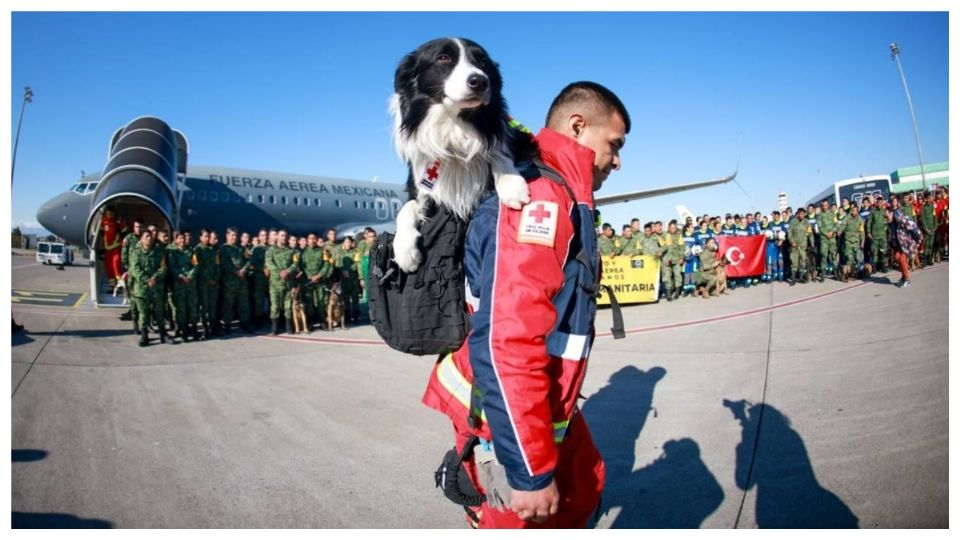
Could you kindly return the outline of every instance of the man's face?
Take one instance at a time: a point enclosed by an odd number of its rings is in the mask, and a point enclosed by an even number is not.
[[[210,232],[210,244],[216,246],[219,242],[219,237],[217,233],[216,232],[212,232],[211,234]]]
[[[182,233],[175,238],[175,244],[176,244],[178,248],[182,249],[184,247],[185,243],[185,237]]]
[[[240,237],[241,245],[246,246],[250,244],[250,237],[249,233],[243,232]]]
[[[612,170],[617,170],[621,168],[620,151],[625,143],[625,124],[619,113],[613,112],[607,115],[603,114],[595,114],[592,122],[585,122],[577,139],[578,143],[594,151],[595,155],[593,174],[593,190],[598,191]]]
[[[611,238],[613,235],[613,229],[609,227],[605,227],[602,232],[603,236],[607,238]]]
[[[145,247],[149,248],[152,246],[153,242],[153,235],[151,234],[143,234],[141,237],[141,242]]]
[[[192,233],[186,232],[184,234],[184,239],[185,245],[189,246],[192,245]]]
[[[652,235],[652,231],[650,227],[645,227],[644,229],[644,233],[645,237],[649,237]]]
[[[281,247],[286,245],[287,237],[287,233],[284,231],[280,231],[282,232],[277,233],[277,239],[276,237],[277,245],[281,246]]]
[[[331,230],[326,233],[326,237],[328,242],[335,243],[336,237],[336,232],[332,230]]]
[[[633,232],[638,233],[640,232],[640,226],[639,221],[635,221],[631,222],[631,228]]]
[[[299,246],[301,250],[306,248],[307,246],[307,239],[301,236],[298,240],[298,246]]]
[[[726,225],[728,226],[732,226],[733,224],[733,218],[726,218]]]
[[[268,244],[271,245],[275,245],[277,241],[277,237],[278,233],[275,231],[270,231],[268,234]]]
[[[142,232],[142,224],[138,222],[134,222],[133,227],[133,231],[137,236],[139,238]]]
[[[314,234],[309,234],[307,238],[307,244],[311,249],[316,247],[317,245],[317,236]]]
[[[675,234],[677,231],[677,225],[674,223],[670,223],[668,226],[668,232],[671,234]]]
[[[658,223],[656,224],[655,224],[653,228],[653,232],[656,234],[660,234],[662,231],[662,224]]]
[[[290,248],[296,248],[297,246],[297,237],[292,235],[288,238],[287,246]]]
[[[266,231],[259,231],[261,232],[257,235],[261,245],[266,245],[268,241],[268,232]]]
[[[353,242],[352,238],[348,236],[344,239],[343,244],[343,248],[346,250],[351,250],[353,246]]]
[[[632,238],[633,232],[632,227],[628,227],[623,229],[623,236],[628,239]]]
[[[168,236],[166,231],[159,231],[157,234],[157,240],[161,243],[167,244],[168,240]]]
[[[754,222],[754,218],[753,215],[747,215],[746,219],[748,225],[753,223]]]
[[[237,239],[237,233],[233,231],[228,231],[226,234],[226,241],[227,245],[233,245],[236,243]]]

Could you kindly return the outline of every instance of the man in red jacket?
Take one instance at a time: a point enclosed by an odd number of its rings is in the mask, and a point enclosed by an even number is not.
[[[487,498],[481,505],[465,504],[470,524],[479,527],[585,527],[596,509],[604,481],[604,466],[577,405],[594,335],[595,292],[600,270],[594,223],[594,193],[613,170],[620,168],[620,151],[631,126],[628,113],[616,94],[596,83],[578,82],[565,87],[550,106],[545,127],[535,138],[541,162],[525,172],[532,201],[518,211],[501,204],[494,191],[486,194],[472,217],[465,244],[465,269],[472,330],[462,348],[437,362],[423,399],[425,404],[447,415],[453,423],[457,452],[474,456],[462,464],[476,490]]]
[[[104,261],[109,284],[111,290],[116,286],[118,278],[121,274],[120,261],[121,263],[121,245],[122,241],[121,228],[123,224],[115,218],[114,212],[111,208],[107,208],[104,213],[101,221],[100,230],[102,237],[102,244],[104,252]]]

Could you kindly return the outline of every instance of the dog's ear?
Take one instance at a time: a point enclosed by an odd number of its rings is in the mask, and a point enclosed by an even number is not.
[[[402,96],[405,91],[409,91],[411,86],[415,81],[415,70],[417,63],[417,58],[414,53],[410,53],[403,58],[397,68],[395,75],[395,91]]]

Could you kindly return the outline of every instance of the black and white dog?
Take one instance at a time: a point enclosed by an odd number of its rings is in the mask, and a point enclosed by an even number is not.
[[[410,199],[399,212],[393,246],[396,263],[405,272],[415,272],[422,260],[417,244],[424,205],[430,199],[454,212],[459,217],[468,220],[491,178],[501,201],[511,208],[518,209],[529,200],[529,192],[524,178],[517,173],[513,160],[522,152],[526,154],[532,146],[529,135],[510,127],[505,100],[501,94],[502,81],[498,66],[478,44],[463,38],[442,38],[425,43],[403,58],[395,72],[395,92],[390,101],[390,111],[394,120],[394,139],[398,153],[409,166],[407,189]]]

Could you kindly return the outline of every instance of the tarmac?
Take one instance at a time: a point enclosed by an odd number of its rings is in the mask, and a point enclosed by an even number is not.
[[[93,309],[86,295],[90,273],[83,259],[61,271],[12,256],[13,316],[28,331],[12,337],[12,510],[14,527],[219,528],[467,528],[462,512],[434,487],[433,473],[453,439],[448,420],[419,403],[434,359],[401,354],[384,346],[371,326],[299,336],[234,336],[206,342],[139,347],[128,322],[119,321],[117,308]],[[607,483],[596,528],[774,528],[787,527],[948,528],[948,262],[915,272],[911,289],[893,287],[899,272],[864,281],[761,285],[710,300],[694,299],[624,307],[627,339],[610,338],[611,310],[601,309],[581,407],[607,466]]]

